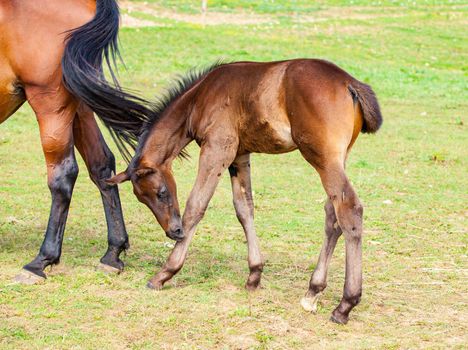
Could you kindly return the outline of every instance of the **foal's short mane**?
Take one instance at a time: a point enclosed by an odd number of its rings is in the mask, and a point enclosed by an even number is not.
[[[184,74],[178,75],[164,91],[153,103],[153,112],[148,120],[143,121],[140,129],[137,135],[135,135],[139,140],[134,159],[138,159],[140,157],[141,151],[149,135],[150,131],[156,123],[157,124],[164,112],[171,104],[194,86],[199,81],[215,69],[227,63],[221,59],[205,67],[194,67]],[[186,158],[187,154],[183,150],[180,154],[181,158]]]
[[[144,124],[141,131],[142,135],[147,130],[153,127],[160,119],[165,110],[176,100],[191,88],[204,77],[215,69],[224,64],[226,64],[222,61],[217,61],[205,67],[193,67],[183,75],[181,74],[177,76],[163,92],[161,95],[157,97],[154,103],[154,112],[149,121]],[[140,139],[140,143],[145,140],[144,139]]]

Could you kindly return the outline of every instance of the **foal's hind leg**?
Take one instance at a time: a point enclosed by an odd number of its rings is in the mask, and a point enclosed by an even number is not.
[[[335,163],[333,164],[327,164],[322,168],[317,169],[319,173],[325,189],[334,207],[338,222],[343,232],[345,238],[346,252],[346,268],[344,290],[343,296],[341,302],[333,312],[331,318],[334,322],[345,324],[348,320],[350,311],[359,303],[362,291],[362,233],[363,227],[362,222],[363,212],[363,208],[358,197],[344,172],[344,167],[340,164]]]
[[[326,215],[325,216],[325,233],[324,240],[318,261],[318,262],[310,280],[309,289],[305,296],[301,301],[301,304],[306,311],[315,313],[317,310],[317,305],[320,294],[326,288],[327,282],[326,284],[328,269],[334,249],[338,240],[342,233],[342,231],[338,224],[333,205],[330,199],[328,199],[324,207]]]
[[[38,279],[47,277],[43,271],[47,266],[58,263],[60,259],[64,231],[73,189],[78,173],[78,167],[75,159],[73,143],[73,132],[72,127],[77,105],[73,98],[67,93],[63,87],[56,89],[51,88],[27,87],[26,92],[29,102],[36,114],[39,125],[41,140],[47,166],[48,183],[52,198],[52,202],[49,219],[44,239],[38,255],[32,262],[23,267],[30,275],[23,273],[17,276],[17,281],[24,283],[35,283]]]
[[[264,264],[260,251],[259,244],[255,231],[254,224],[254,209],[251,184],[250,169],[250,154],[238,156],[229,168],[233,194],[233,201],[235,208],[237,217],[243,227],[246,236],[248,247],[248,261],[250,273],[246,285],[247,290],[254,290],[259,286]]]
[[[119,195],[118,187],[109,185],[104,181],[115,174],[115,160],[114,156],[108,147],[98,127],[92,111],[87,107],[83,105],[78,110],[77,117],[74,122],[74,133],[75,145],[85,161],[91,179],[96,185],[100,191],[104,208],[107,223],[108,237],[108,248],[106,254],[101,258],[102,268],[106,271],[115,272],[119,272],[123,270],[124,265],[119,256],[121,252],[129,247],[128,238],[123,217]]]

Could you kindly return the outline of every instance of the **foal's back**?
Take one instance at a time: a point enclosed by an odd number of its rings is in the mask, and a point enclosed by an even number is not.
[[[356,137],[362,126],[362,116],[359,108],[355,110],[353,98],[347,86],[357,81],[340,68],[326,61],[309,59],[299,59],[286,61],[262,63],[252,62],[239,62],[223,65],[209,73],[197,88],[196,108],[197,114],[194,118],[199,120],[200,125],[218,125],[223,128],[230,127],[237,132],[239,140],[239,153],[257,152],[274,154],[288,152],[304,145],[321,153],[327,151],[345,153]],[[214,132],[217,128],[208,128]]]

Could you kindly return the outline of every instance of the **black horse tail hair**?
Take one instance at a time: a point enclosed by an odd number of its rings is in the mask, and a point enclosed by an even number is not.
[[[142,126],[150,120],[153,113],[152,104],[145,99],[121,88],[116,77],[116,62],[120,57],[118,45],[118,36],[120,17],[118,4],[116,0],[97,0],[95,16],[91,21],[69,32],[62,61],[63,84],[73,95],[81,100],[95,112],[109,130],[111,135],[124,159],[129,162],[132,156],[127,145],[134,150],[137,145]],[[108,67],[112,79],[112,83],[106,80],[103,69],[103,60]]]
[[[348,87],[354,101],[358,101],[362,111],[364,121],[361,132],[366,133],[376,133],[381,126],[383,122],[383,118],[381,113],[379,104],[376,96],[374,92],[370,86],[355,79]]]

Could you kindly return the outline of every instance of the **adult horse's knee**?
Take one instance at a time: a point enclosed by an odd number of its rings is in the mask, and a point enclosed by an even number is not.
[[[48,185],[52,195],[53,200],[59,200],[61,204],[66,204],[70,202],[73,190],[73,188],[79,172],[78,166],[74,157],[71,156],[66,158],[59,164],[54,166],[49,176],[48,181]]]

